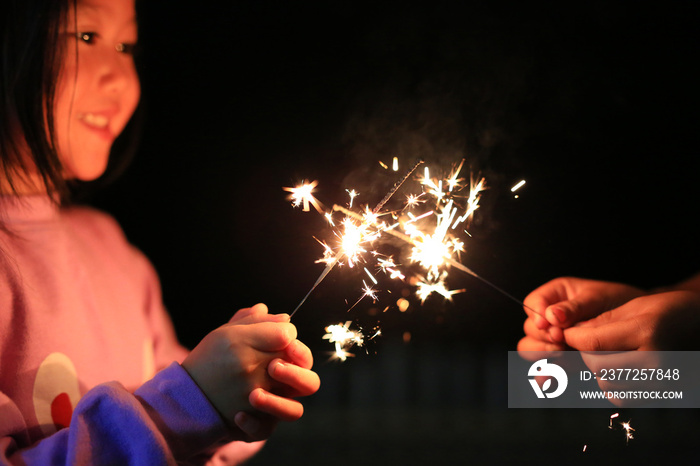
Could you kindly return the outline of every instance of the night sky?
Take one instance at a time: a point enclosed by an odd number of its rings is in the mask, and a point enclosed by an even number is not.
[[[488,185],[462,262],[518,299],[553,277],[569,275],[620,281],[643,287],[666,285],[699,270],[697,166],[699,121],[697,2],[633,3],[595,1],[572,5],[567,2],[420,2],[306,2],[217,1],[197,2],[141,2],[141,27],[144,129],[138,154],[124,175],[89,200],[118,218],[130,240],[150,257],[161,277],[165,301],[183,342],[191,347],[240,308],[265,301],[273,312],[291,312],[323,268],[314,262],[323,252],[313,236],[329,236],[321,215],[292,208],[282,187],[319,179],[318,198],[328,205],[346,202],[345,188],[356,187],[367,205],[377,203],[394,180],[378,164],[398,155],[405,168],[420,156],[435,166],[449,167],[463,159],[473,173],[482,173]],[[314,458],[334,458],[333,464],[349,464],[361,456],[365,465],[401,459],[391,448],[394,436],[362,436],[348,427],[335,438],[323,427],[326,443],[320,451],[317,428],[330,410],[364,409],[375,414],[389,407],[408,416],[418,404],[434,414],[446,409],[446,403],[423,403],[428,383],[412,362],[423,361],[440,394],[442,375],[456,372],[448,354],[467,354],[477,372],[464,375],[469,381],[489,374],[487,361],[514,349],[522,333],[523,311],[516,303],[469,276],[452,273],[453,287],[467,289],[449,304],[435,298],[404,313],[367,301],[346,313],[360,292],[357,280],[336,269],[294,317],[301,339],[313,349],[325,387],[307,406],[306,423],[285,427],[266,450],[268,464],[314,464]],[[486,382],[473,384],[475,394],[458,407],[488,425],[480,432],[467,432],[442,426],[414,436],[441,447],[430,456],[438,465],[471,451],[474,464],[533,458],[538,447],[550,446],[569,463],[595,457],[595,448],[580,456],[587,437],[616,459],[631,460],[674,451],[687,460],[691,435],[670,427],[676,417],[697,414],[637,411],[634,418],[651,420],[630,448],[608,439],[608,411],[601,411],[599,420],[567,431],[557,424],[584,414],[537,414],[509,411]],[[380,323],[386,334],[368,353],[340,365],[325,363],[329,344],[320,338],[326,325],[347,320]],[[354,387],[359,373],[374,374],[405,364],[415,383],[385,402]],[[514,421],[520,440],[504,441],[504,430]],[[528,180],[515,199],[509,188],[521,179]],[[355,435],[352,452],[342,436]],[[400,342],[405,331],[413,336],[409,345]],[[296,452],[292,461],[279,451]]]

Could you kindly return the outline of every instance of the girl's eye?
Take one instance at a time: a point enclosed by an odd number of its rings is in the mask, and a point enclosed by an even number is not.
[[[97,33],[91,32],[77,32],[76,35],[77,39],[88,44],[94,44],[95,40],[97,36]]]

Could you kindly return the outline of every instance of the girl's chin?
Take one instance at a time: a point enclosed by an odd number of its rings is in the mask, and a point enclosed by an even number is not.
[[[82,181],[87,182],[95,180],[104,174],[106,170],[106,163],[103,165],[87,167],[81,167],[77,170],[73,168],[67,168],[65,174],[65,179],[69,180]]]

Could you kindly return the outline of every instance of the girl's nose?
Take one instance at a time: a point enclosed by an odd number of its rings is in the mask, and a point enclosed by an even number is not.
[[[102,68],[101,79],[101,84],[106,91],[110,93],[120,93],[129,88],[138,85],[138,79],[132,57],[123,53],[116,48],[109,51]]]

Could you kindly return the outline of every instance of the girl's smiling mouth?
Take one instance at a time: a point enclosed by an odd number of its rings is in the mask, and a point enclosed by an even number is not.
[[[111,118],[103,112],[86,112],[78,115],[78,120],[82,123],[89,129],[97,133],[105,139],[113,139],[113,135],[110,129],[110,124]]]

